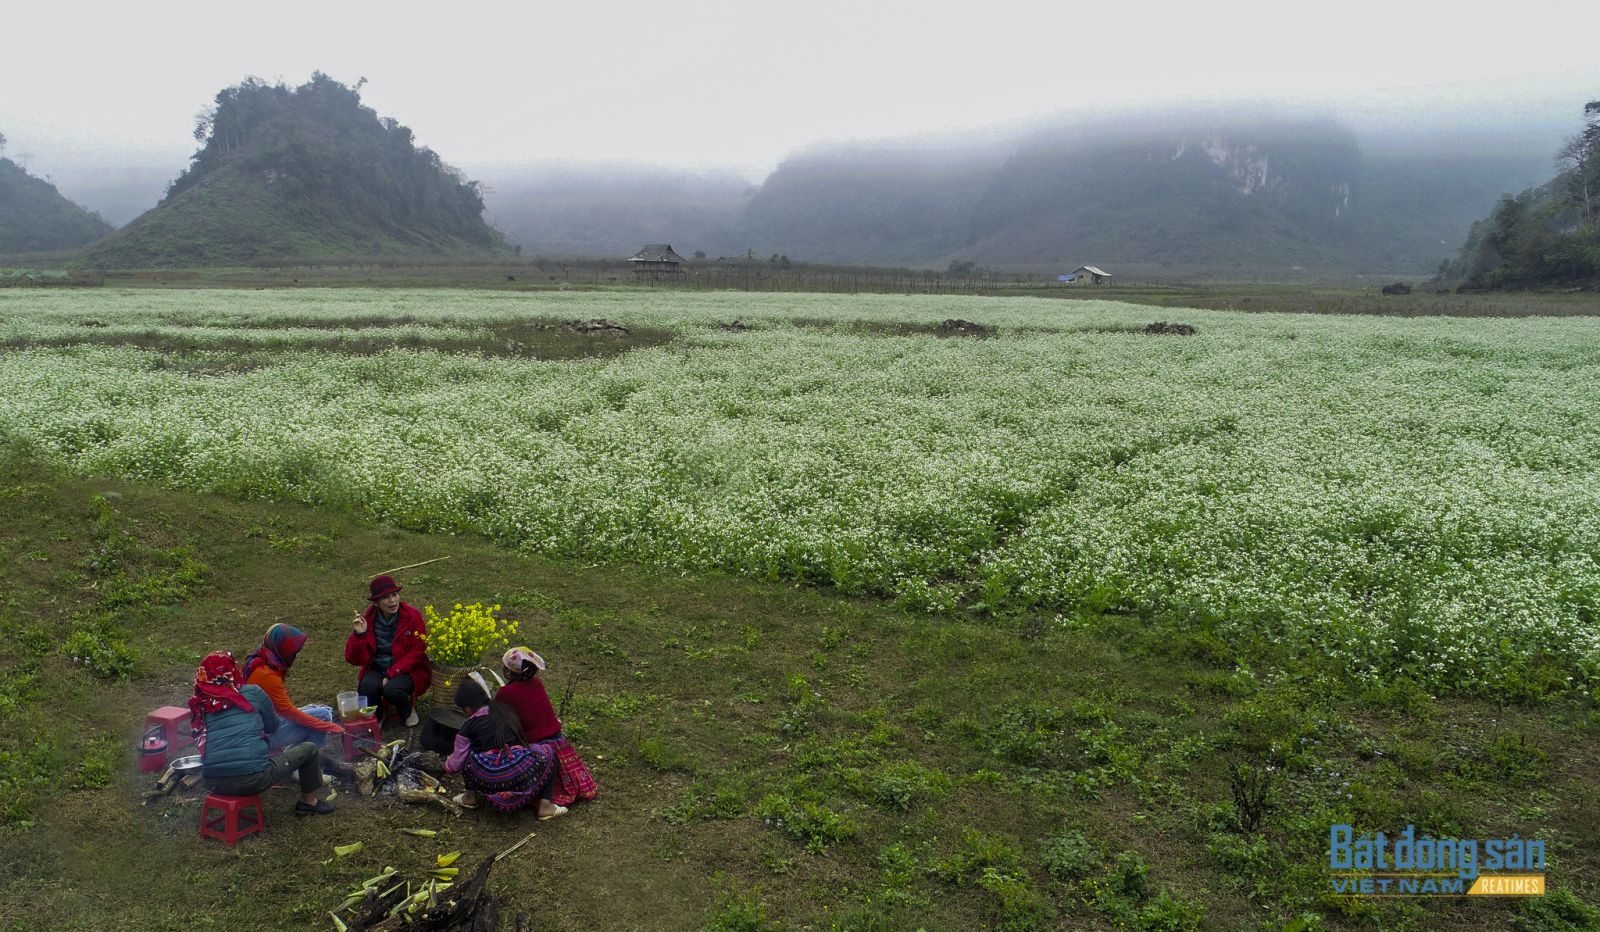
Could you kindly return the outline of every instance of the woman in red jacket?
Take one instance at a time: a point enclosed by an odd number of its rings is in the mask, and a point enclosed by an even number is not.
[[[426,652],[426,623],[420,611],[399,599],[402,588],[389,575],[380,575],[370,582],[369,608],[354,617],[352,630],[345,647],[345,660],[361,670],[357,691],[372,701],[382,698],[389,706],[389,721],[404,720],[407,727],[415,726],[418,720],[414,707],[415,698],[427,691],[431,682],[431,667]]]

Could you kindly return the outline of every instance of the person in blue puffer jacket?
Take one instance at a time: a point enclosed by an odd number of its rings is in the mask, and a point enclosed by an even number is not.
[[[243,675],[232,654],[224,651],[207,655],[197,670],[193,696],[189,701],[192,728],[202,739],[202,779],[211,790],[220,794],[246,796],[259,794],[289,773],[297,773],[301,795],[295,807],[296,814],[326,814],[335,811],[333,806],[315,795],[323,782],[316,745],[306,741],[282,749],[276,756],[269,755],[267,735],[277,730],[280,723],[266,694],[258,685],[242,685]]]

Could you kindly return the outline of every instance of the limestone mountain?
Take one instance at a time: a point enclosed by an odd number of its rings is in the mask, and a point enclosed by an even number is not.
[[[0,157],[0,255],[71,250],[111,233],[113,229],[97,215],[90,213],[66,198],[49,182],[32,175],[8,158]]]
[[[860,149],[812,153],[783,162],[749,203],[740,230],[759,254],[774,251],[805,259],[942,266],[952,260],[1019,269],[1046,270],[1091,262],[1141,274],[1203,274],[1305,269],[1386,273],[1430,271],[1460,243],[1463,229],[1505,190],[1526,182],[1533,160],[1519,154],[1366,151],[1356,133],[1333,121],[1273,117],[1250,119],[1090,120],[1037,132],[1014,141],[1001,156],[992,149],[938,153]]]
[[[363,105],[358,91],[320,73],[298,88],[251,79],[222,91],[195,130],[201,147],[158,205],[85,253],[84,262],[95,267],[173,266],[241,264],[279,259],[382,255],[400,257],[496,252],[504,248],[501,236],[482,219],[484,206],[479,186],[448,166],[431,149],[415,146],[411,130]]]
[[[1168,110],[1084,117],[1002,133],[811,147],[786,159],[757,186],[733,178],[624,167],[504,170],[493,173],[495,221],[527,252],[543,255],[628,255],[644,242],[666,242],[711,256],[784,254],[800,261],[944,268],[955,263],[1037,272],[1068,271],[1081,264],[1097,264],[1134,277],[1295,276],[1322,274],[1423,275],[1460,248],[1468,227],[1506,191],[1521,189],[1547,174],[1548,155],[1519,128],[1465,123],[1450,129],[1352,124],[1258,107],[1249,111]]]

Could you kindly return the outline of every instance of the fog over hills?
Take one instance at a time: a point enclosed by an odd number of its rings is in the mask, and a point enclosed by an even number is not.
[[[188,161],[182,157],[177,157],[164,164],[96,164],[92,162],[65,162],[51,172],[50,178],[64,194],[78,203],[89,205],[112,226],[119,228],[156,205],[162,198],[168,186],[183,170]]]
[[[651,242],[683,242],[692,250],[728,249],[740,239],[734,228],[755,186],[732,170],[695,171],[636,164],[551,163],[542,165],[492,166],[469,169],[469,174],[483,183],[487,219],[526,255],[558,257],[624,256]]]
[[[1551,147],[1562,131],[1556,115],[1545,109],[1469,120],[1459,113],[1334,116],[1272,107],[1144,110],[1084,116],[976,135],[818,145],[788,157],[757,185],[732,175],[623,165],[589,168],[566,165],[482,168],[490,217],[528,255],[624,255],[646,242],[671,242],[687,255],[786,254],[797,260],[941,267],[953,260],[1039,272],[1082,263],[1113,264],[1151,274],[1309,270],[1395,274],[1430,272],[1460,248],[1469,226],[1505,192],[1519,190],[1548,175]]]
[[[943,267],[953,260],[1041,273],[1091,263],[1151,276],[1308,271],[1385,275],[1429,273],[1460,249],[1470,226],[1505,195],[1549,177],[1552,150],[1572,128],[1571,101],[1553,98],[1517,105],[1498,102],[1475,109],[1316,110],[1278,105],[1170,106],[1082,113],[986,129],[891,139],[822,143],[793,152],[760,178],[731,169],[669,167],[642,160],[476,163],[464,152],[467,176],[481,182],[487,220],[527,256],[626,257],[648,242],[671,242],[685,255],[785,254],[798,261]],[[106,155],[50,168],[62,191],[115,224],[124,224],[158,202],[183,166],[142,165]]]

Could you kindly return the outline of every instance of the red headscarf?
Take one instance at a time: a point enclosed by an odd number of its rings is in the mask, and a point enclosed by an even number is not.
[[[188,703],[191,713],[191,728],[197,733],[204,731],[204,719],[206,715],[223,711],[231,706],[247,712],[254,711],[253,707],[242,695],[239,690],[244,678],[232,654],[225,651],[219,651],[205,656],[197,670],[193,695]]]

